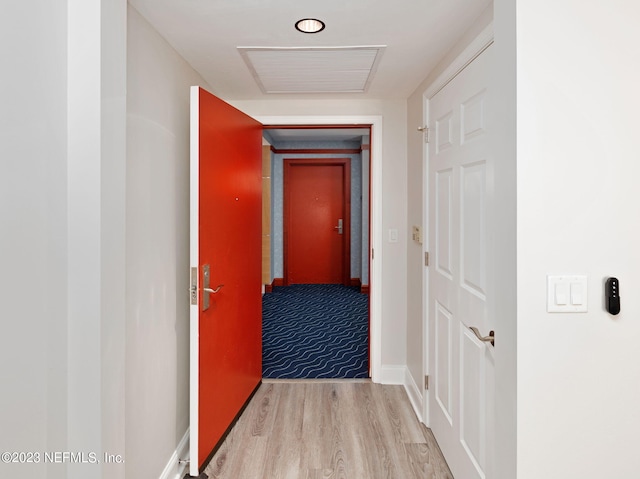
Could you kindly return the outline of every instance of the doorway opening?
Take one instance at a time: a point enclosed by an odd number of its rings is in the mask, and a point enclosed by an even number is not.
[[[351,158],[291,158],[285,157],[283,161],[284,165],[283,200],[283,261],[284,285],[301,284],[342,284],[350,287],[352,276],[355,283],[361,283],[361,268],[356,259],[353,268],[351,262],[351,195],[352,191],[351,174]],[[354,201],[361,210],[362,200],[361,195]],[[353,233],[361,235],[361,226],[356,226]],[[356,165],[354,169],[361,174],[361,165]],[[355,214],[354,221],[361,220],[361,215]]]
[[[371,182],[370,153],[371,125],[295,125],[265,126],[263,153],[263,227],[263,277],[265,292],[263,299],[263,378],[366,378],[371,376],[370,353],[371,323],[370,319],[369,282],[371,242]]]

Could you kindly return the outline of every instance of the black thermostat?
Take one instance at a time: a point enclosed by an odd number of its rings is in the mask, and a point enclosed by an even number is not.
[[[605,287],[605,294],[606,308],[609,313],[613,315],[617,315],[620,311],[620,297],[619,284],[618,279],[614,277],[611,277],[606,280]]]

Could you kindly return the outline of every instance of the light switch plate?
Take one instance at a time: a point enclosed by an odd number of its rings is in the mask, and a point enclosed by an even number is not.
[[[547,312],[554,312],[570,313],[575,312],[587,312],[588,297],[587,294],[587,276],[577,275],[565,275],[555,276],[549,275],[547,278]]]

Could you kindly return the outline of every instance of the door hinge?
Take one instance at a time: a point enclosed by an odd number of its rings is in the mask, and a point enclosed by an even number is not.
[[[425,266],[429,266],[429,252],[425,252]]]
[[[371,258],[373,261],[374,257],[374,250],[372,247],[371,254]]]
[[[424,389],[427,390],[429,389],[429,376],[427,375],[425,375],[424,382]]]

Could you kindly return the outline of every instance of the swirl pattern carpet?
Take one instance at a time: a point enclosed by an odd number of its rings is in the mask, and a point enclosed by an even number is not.
[[[273,292],[263,295],[263,377],[273,379],[336,378],[369,378],[368,323],[368,295],[360,293],[358,288],[335,285],[293,285],[284,287],[274,287]]]

